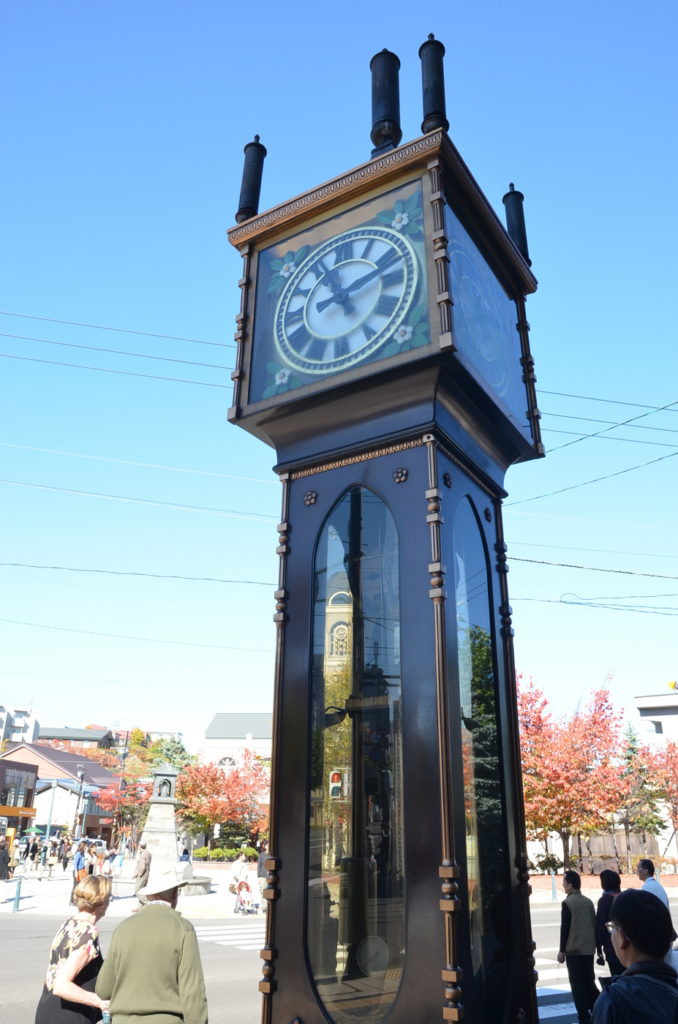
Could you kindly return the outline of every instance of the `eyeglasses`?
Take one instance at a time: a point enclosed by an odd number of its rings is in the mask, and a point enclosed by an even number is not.
[[[618,930],[619,926],[615,923],[611,921],[607,922],[606,922],[605,926],[609,933],[611,933],[616,930]]]

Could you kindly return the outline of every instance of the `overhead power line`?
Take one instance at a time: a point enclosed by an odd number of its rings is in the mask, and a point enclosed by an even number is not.
[[[71,326],[75,326],[141,336],[227,348],[236,348],[234,344],[196,338],[170,335],[130,328],[124,328],[91,323],[59,319],[51,317],[8,311],[0,311],[0,315],[41,321]]]
[[[558,599],[523,597],[511,597],[512,603],[519,601],[541,603],[547,603],[571,606],[576,606],[606,610],[629,612],[638,614],[655,615],[674,617],[678,616],[678,608],[655,609],[651,607],[637,606],[623,606],[592,602],[584,600],[566,600],[562,597]]]
[[[3,441],[0,441],[0,446],[43,453],[132,466],[143,468],[147,468],[219,478],[258,483],[273,484],[278,482],[278,478],[253,478],[234,474],[157,464],[82,453],[51,449]]]
[[[633,570],[613,569],[609,569],[601,567],[587,566],[579,564],[554,562],[550,561],[509,556],[509,560],[511,561],[557,567],[583,570],[613,574],[671,580],[678,580],[678,576],[641,572]]]
[[[131,371],[78,364],[60,361],[50,360],[5,353],[0,353],[0,357],[51,365],[81,369],[150,379],[226,389],[231,386],[218,383],[199,381],[148,374]]]
[[[212,364],[169,357],[152,354],[93,346],[70,342],[0,332],[0,337],[51,345],[132,357],[162,361],[206,368],[212,368],[220,370],[228,370],[233,369],[222,364]]]
[[[657,411],[658,407],[652,404],[648,404],[593,396],[589,396],[545,390],[538,388],[538,394],[551,396],[572,398],[580,400],[640,408],[652,411]],[[666,411],[677,413],[677,409],[670,408]]]
[[[677,456],[678,452],[673,452],[668,454],[638,465],[575,484],[528,498],[506,503],[506,507],[514,506],[553,496],[629,473]]]
[[[644,445],[655,446],[670,447],[674,448],[678,447],[678,442],[671,443],[647,440],[643,438],[622,438],[609,435],[598,435],[598,440],[614,441],[624,443],[632,443]],[[556,428],[542,426],[541,433],[555,433],[569,435],[583,440],[595,435],[579,433],[581,432],[564,430]],[[548,449],[548,453],[559,450],[557,448]]]
[[[610,421],[592,417],[585,417],[577,415],[557,413],[540,409],[542,416],[549,416],[585,422],[617,426],[616,421]],[[650,426],[644,424],[628,423],[629,429],[657,432],[668,432],[674,434],[678,434],[678,430],[673,428]],[[665,409],[664,411],[674,411]]]
[[[641,419],[659,412],[669,410],[678,405],[678,399],[664,406],[649,409],[635,416],[608,426],[601,430],[565,443],[551,450],[551,453],[558,451],[577,443],[585,439],[591,439],[610,432],[615,429],[633,424],[636,420]]]
[[[220,508],[175,503],[153,499],[141,498],[80,490],[27,482],[0,479],[0,484],[50,491],[73,495],[99,498],[128,503],[137,503],[145,505],[171,508],[182,511],[201,512],[240,519],[244,519],[262,522],[276,522],[276,516],[258,515]]]
[[[254,585],[268,587],[276,587],[277,583],[273,581],[268,582],[243,579],[236,579],[218,578],[206,576],[190,576],[175,574],[164,574],[139,571],[127,571],[96,568],[14,562],[0,562],[0,566],[15,568],[25,568],[49,571],[58,571],[88,574],[99,574],[126,577],[138,577],[169,580],[244,585]]]
[[[261,649],[197,642],[164,639],[80,629],[51,624],[37,623],[7,618],[0,618],[0,622],[32,628],[60,631],[92,636],[168,645],[227,650],[245,651],[272,654],[271,649]]]

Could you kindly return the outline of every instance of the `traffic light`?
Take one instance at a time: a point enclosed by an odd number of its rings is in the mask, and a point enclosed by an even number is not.
[[[329,774],[329,795],[331,799],[346,799],[349,794],[349,773],[348,769],[334,769]]]

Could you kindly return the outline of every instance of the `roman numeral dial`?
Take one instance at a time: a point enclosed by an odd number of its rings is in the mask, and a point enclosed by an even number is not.
[[[388,227],[370,225],[344,231],[312,248],[289,275],[277,302],[274,323],[274,341],[283,364],[307,374],[325,375],[338,372],[379,357],[379,351],[405,321],[414,301],[419,280],[419,264],[414,248],[406,236]]]

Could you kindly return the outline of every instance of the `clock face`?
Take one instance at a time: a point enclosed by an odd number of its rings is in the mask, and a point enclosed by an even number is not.
[[[278,301],[275,313],[275,343],[284,362],[308,374],[324,374],[343,370],[368,359],[397,331],[410,309],[415,295],[418,278],[417,256],[406,236],[390,228],[364,226],[345,231],[312,248],[300,265],[290,275]]]
[[[377,361],[405,353],[430,343],[421,186],[417,180],[362,204],[258,252],[257,287],[248,398],[252,402],[270,398],[348,371],[361,369]]]

